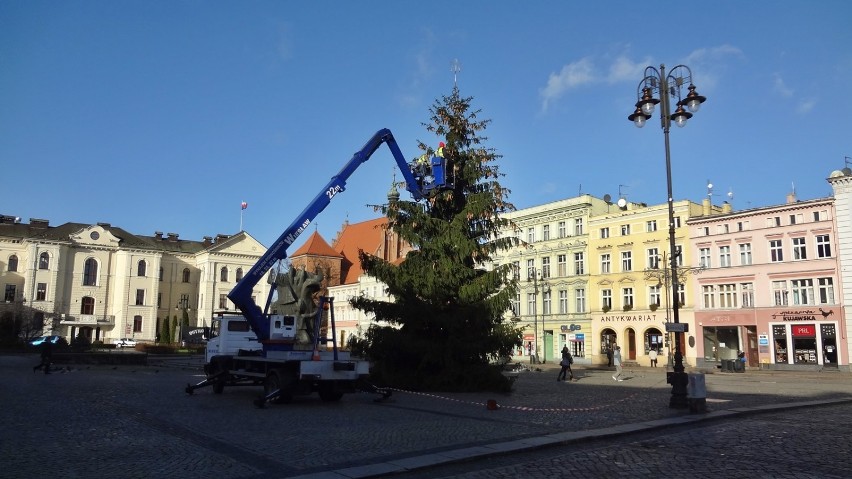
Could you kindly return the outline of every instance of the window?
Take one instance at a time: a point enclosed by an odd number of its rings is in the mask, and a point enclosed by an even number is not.
[[[219,297],[219,308],[227,310],[228,308],[228,299],[226,294],[220,294]]]
[[[5,291],[4,301],[8,303],[8,302],[12,302],[15,300],[16,292],[16,285],[12,284],[6,284]]]
[[[83,297],[81,300],[81,305],[80,314],[87,315],[93,315],[94,311],[95,301],[93,297]]]
[[[512,264],[512,279],[515,280],[519,280],[520,278],[520,270],[519,261],[513,261]]]
[[[534,243],[535,241],[535,229],[533,228],[528,228],[527,233],[527,242],[530,243]]]
[[[541,271],[542,275],[542,279],[546,279],[551,277],[550,270],[550,257],[544,257],[541,259],[542,263],[542,267]]]
[[[49,269],[49,265],[50,259],[49,254],[46,252],[42,252],[39,257],[39,269],[42,270],[47,270]]]
[[[511,301],[511,308],[513,316],[517,317],[520,316],[520,293],[517,293],[513,299]]]
[[[536,301],[536,294],[532,293],[527,293],[527,311],[529,315],[533,315],[537,314]]]
[[[576,313],[583,313],[586,311],[585,288],[576,288],[575,291],[575,301]]]
[[[646,232],[653,232],[657,231],[657,224],[656,220],[650,220],[646,222]]]
[[[97,284],[98,270],[98,265],[97,261],[93,258],[89,258],[84,262],[83,285],[86,286],[94,286]]]
[[[611,272],[611,258],[609,253],[600,255],[600,264],[601,274],[607,274]]]
[[[609,238],[609,228],[607,227],[605,227],[600,229],[600,237],[601,239],[605,239]]]
[[[133,332],[136,333],[141,333],[142,331],[142,316],[140,315],[135,315],[133,319]]]
[[[584,253],[582,252],[574,253],[575,273],[577,275],[581,275],[585,274],[584,259]]]
[[[137,289],[136,292],[136,296],[135,305],[140,305],[140,306],[145,304],[145,290],[143,289]]]
[[[633,298],[633,287],[622,288],[622,303],[624,308],[628,309],[632,308],[634,303]]]
[[[752,265],[752,256],[751,247],[750,243],[739,244],[740,260],[740,264],[745,266],[746,265]]]
[[[189,283],[190,281],[190,271],[188,268],[184,268],[182,272],[182,282],[185,283]]]
[[[715,288],[713,285],[703,285],[702,288],[703,308],[708,309],[715,308],[715,296],[714,292]]]
[[[561,221],[559,222],[558,223],[558,237],[561,238],[565,238],[567,233],[566,221]]]
[[[737,308],[737,301],[736,284],[723,284],[719,286],[719,294],[720,302],[719,306],[722,308]]]
[[[182,309],[189,309],[189,295],[187,294],[181,294],[181,296],[179,300],[179,307]]]
[[[674,227],[676,228],[680,228],[681,226],[681,219],[679,216],[675,216],[677,217],[674,217]]]
[[[772,281],[772,288],[774,300],[774,306],[788,306],[788,292],[786,286],[786,281]]]
[[[226,267],[222,267],[220,271],[220,281],[223,282],[228,282],[228,268]]]
[[[679,305],[684,306],[686,305],[685,284],[682,282],[677,285],[676,292],[678,302]]]
[[[38,283],[37,285],[36,296],[36,300],[39,301],[45,301],[46,297],[47,283]]]
[[[741,297],[741,301],[742,307],[754,307],[754,288],[752,283],[741,283],[740,286]]]
[[[558,298],[559,303],[558,306],[559,310],[559,314],[568,314],[568,297],[567,290],[559,290],[558,294],[559,300]]]
[[[609,310],[612,308],[612,295],[610,289],[601,289],[601,301],[602,309]]]
[[[702,227],[702,236],[709,236],[710,234],[710,228],[706,226],[704,227]]]
[[[813,281],[812,279],[791,280],[791,286],[793,297],[793,305],[804,305],[815,304]]]
[[[770,262],[783,262],[783,257],[782,244],[781,240],[770,240]]]
[[[831,250],[830,239],[829,235],[816,235],[817,258],[827,258],[831,257]]]
[[[792,238],[793,258],[795,260],[803,260],[807,259],[806,245],[805,242],[806,241],[804,237],[800,237],[796,238]]]
[[[15,255],[10,255],[8,261],[7,268],[9,272],[15,272],[17,271],[18,261],[18,257]]]
[[[557,276],[562,277],[567,276],[567,254],[558,254],[557,257]]]
[[[622,236],[626,236],[630,234],[630,225],[628,224],[624,224],[626,225],[621,225],[621,234]]]
[[[822,304],[835,304],[833,284],[833,279],[829,277],[827,278],[818,278],[819,296],[819,302]]]
[[[632,271],[632,252],[626,251],[621,253],[621,259],[622,271],[625,272]]]
[[[527,280],[532,280],[535,276],[536,275],[534,259],[528,259],[527,262]]]
[[[544,242],[545,241],[550,240],[550,226],[548,225],[543,225],[542,229],[543,235],[542,234]]]
[[[660,306],[661,293],[659,285],[654,285],[649,287],[649,305],[653,305]]]
[[[164,268],[161,266],[159,269],[159,281],[163,281],[164,273]]]
[[[236,271],[235,281],[238,282],[242,280],[243,276],[243,270],[242,268],[238,268]]]
[[[711,268],[710,248],[699,248],[699,266],[705,268]]]
[[[659,269],[659,265],[660,257],[658,248],[649,248],[647,251],[647,269]]]
[[[543,315],[549,315],[552,313],[551,308],[552,298],[551,289],[545,289],[542,294],[543,306]]]
[[[730,246],[722,246],[719,248],[720,260],[720,267],[731,267],[731,257]]]
[[[160,308],[162,307],[162,292],[158,292],[157,297],[157,307]]]
[[[576,218],[574,221],[575,231],[575,235],[583,235],[584,233],[584,223],[583,218]]]

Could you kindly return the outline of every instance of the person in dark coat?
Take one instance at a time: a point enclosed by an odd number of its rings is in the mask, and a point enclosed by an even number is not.
[[[566,380],[566,374],[570,372],[570,380],[574,380],[573,370],[571,370],[571,365],[573,362],[573,358],[566,344],[561,351],[562,356],[560,363],[561,369],[557,377],[557,381],[562,381]]]
[[[42,368],[45,374],[50,374],[50,366],[52,358],[52,353],[53,345],[49,338],[46,338],[41,345],[41,363],[33,367],[33,372],[34,372]]]
[[[608,367],[612,367],[613,365],[613,352],[611,347],[607,347],[606,351],[606,355],[608,362]]]

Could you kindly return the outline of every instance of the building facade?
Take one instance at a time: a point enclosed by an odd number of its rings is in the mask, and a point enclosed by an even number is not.
[[[187,314],[190,327],[209,325],[213,310],[234,309],[226,294],[264,253],[265,248],[244,231],[232,236],[205,237],[203,241],[180,240],[178,234],[157,232],[152,236],[135,235],[107,223],[88,224],[68,223],[53,227],[47,220],[31,219],[29,223],[21,223],[17,217],[0,216],[0,278],[5,292],[3,305],[7,310],[24,305],[46,334],[61,335],[70,341],[75,339],[110,342],[123,337],[130,337],[142,342],[156,342],[165,318],[170,318],[173,324]],[[259,284],[255,297],[265,297],[269,285]]]
[[[803,369],[836,368],[840,365],[848,365],[848,346],[843,340],[844,316],[840,301],[841,281],[833,197],[799,202],[791,195],[785,204],[690,219],[688,223],[693,260],[704,271],[690,279],[697,297],[694,318],[694,334],[699,366],[717,366],[724,360],[734,360],[741,351],[745,353],[748,366],[775,369]]]

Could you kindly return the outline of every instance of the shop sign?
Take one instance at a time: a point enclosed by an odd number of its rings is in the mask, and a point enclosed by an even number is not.
[[[601,319],[602,322],[627,322],[650,321],[656,321],[656,314],[632,314],[623,314],[621,315],[616,315],[602,316]]]
[[[801,310],[789,310],[778,313],[771,314],[773,319],[780,319],[784,321],[816,321],[816,311],[808,309]]]
[[[792,337],[815,337],[815,329],[816,329],[814,325],[791,325]]]
[[[561,325],[561,328],[560,328],[562,332],[571,331],[576,331],[581,330],[581,326],[577,324],[573,324],[567,325]]]
[[[667,332],[676,332],[683,333],[688,332],[688,323],[677,323],[669,322],[665,324],[665,328]]]
[[[575,334],[575,340],[578,341],[584,341],[584,333],[579,333]]]
[[[769,340],[768,335],[759,335],[759,345],[764,346],[768,346],[769,344]]]

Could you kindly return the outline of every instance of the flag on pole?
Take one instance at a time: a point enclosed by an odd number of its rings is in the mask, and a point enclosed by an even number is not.
[[[247,202],[243,201],[241,204],[241,210],[245,210],[247,207]]]

